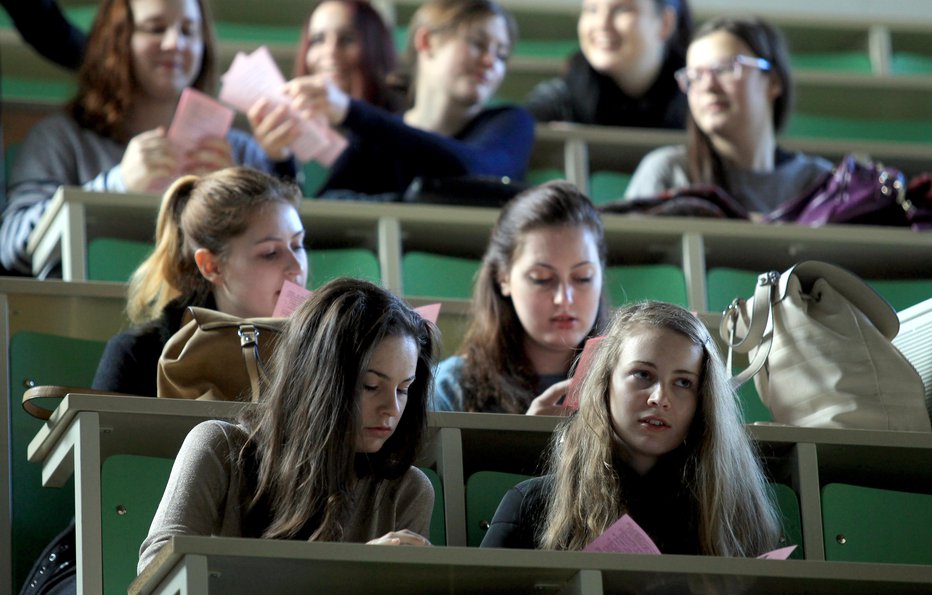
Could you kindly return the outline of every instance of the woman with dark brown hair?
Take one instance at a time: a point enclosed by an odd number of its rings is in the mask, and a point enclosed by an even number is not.
[[[59,185],[81,186],[88,190],[111,192],[161,192],[180,174],[200,175],[240,163],[284,177],[294,177],[296,170],[294,160],[272,161],[248,134],[232,129],[226,138],[209,138],[184,155],[166,134],[183,89],[190,87],[211,94],[215,85],[215,44],[211,20],[203,0],[103,0],[90,32],[84,62],[78,74],[78,93],[62,113],[53,114],[35,126],[22,145],[10,177],[9,204],[4,213],[0,239],[0,259],[7,268],[27,273],[32,271],[25,253],[27,240]]]
[[[432,383],[432,357],[438,342],[436,328],[390,293],[366,281],[342,278],[324,285],[289,317],[275,351],[271,372],[258,405],[246,411],[238,423],[215,420],[200,423],[189,434],[177,455],[167,487],[140,553],[138,568],[141,572],[173,535],[212,535],[312,541],[364,542],[387,545],[426,545],[434,495],[429,479],[413,465],[426,429],[428,400]]]
[[[601,220],[591,201],[568,182],[551,182],[521,193],[504,206],[487,248],[474,288],[470,325],[458,354],[442,362],[438,368],[434,410],[544,414],[555,414],[563,410],[557,403],[567,389],[566,375],[586,339],[599,333],[606,309],[602,283],[606,252]]]

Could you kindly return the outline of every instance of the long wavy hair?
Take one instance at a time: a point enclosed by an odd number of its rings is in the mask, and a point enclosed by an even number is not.
[[[250,433],[239,462],[247,466],[246,458],[254,456],[257,464],[256,492],[249,507],[268,508],[270,521],[262,536],[269,538],[290,538],[313,522],[310,540],[340,541],[352,502],[353,486],[361,470],[379,479],[398,478],[412,466],[426,428],[427,406],[432,388],[433,357],[439,341],[436,328],[387,291],[363,280],[340,278],[321,287],[288,319],[277,347],[262,402],[242,418]],[[356,438],[361,421],[357,403],[362,386],[363,373],[380,342],[387,337],[410,337],[417,343],[418,353],[415,379],[408,389],[407,403],[394,433],[377,453],[356,455]]]
[[[770,498],[768,484],[754,445],[744,427],[738,398],[730,386],[724,364],[706,327],[692,314],[677,305],[651,301],[629,305],[616,312],[606,335],[597,348],[590,367],[581,383],[579,412],[554,433],[549,464],[554,483],[547,502],[546,519],[537,538],[543,549],[581,550],[626,512],[623,505],[625,490],[613,465],[616,436],[611,422],[610,399],[611,378],[627,339],[641,327],[668,329],[685,336],[704,350],[697,408],[685,442],[676,452],[685,456],[681,482],[688,487],[698,525],[698,539],[702,555],[755,556],[770,550],[776,545],[780,532],[779,516]]]
[[[526,356],[524,348],[525,331],[510,299],[501,294],[500,278],[509,271],[528,232],[550,227],[584,227],[591,232],[597,246],[601,267],[605,267],[606,249],[601,218],[590,200],[573,185],[563,181],[553,181],[522,192],[504,206],[494,228],[474,285],[471,319],[460,350],[465,360],[461,382],[465,396],[463,409],[470,411],[524,413],[536,394],[537,376]],[[597,335],[603,325],[607,309],[604,290],[593,327],[587,336]]]
[[[774,101],[772,108],[772,125],[775,133],[782,130],[792,110],[794,94],[789,52],[785,39],[779,29],[760,19],[752,17],[718,17],[705,22],[696,32],[693,41],[719,31],[731,34],[746,44],[756,57],[764,58],[771,63],[772,73],[780,81],[782,92]],[[690,113],[687,117],[687,169],[690,182],[696,184],[714,184],[728,190],[723,162],[715,149],[709,136],[701,130]]]
[[[158,318],[167,303],[180,296],[190,296],[202,302],[211,292],[211,285],[199,272],[193,255],[198,248],[205,248],[224,259],[230,241],[247,230],[256,213],[271,203],[285,203],[297,209],[302,198],[301,190],[295,185],[251,168],[242,166],[223,169],[201,177],[191,175],[178,178],[163,195],[157,219],[154,251],[136,270],[130,278],[128,291],[127,314],[131,322],[138,325]]]
[[[309,28],[310,19],[319,6],[327,2],[336,2],[349,8],[353,16],[353,25],[361,50],[360,69],[363,79],[363,93],[359,98],[373,105],[390,110],[398,109],[398,102],[389,85],[389,76],[397,69],[397,57],[392,34],[379,13],[368,0],[323,0],[318,2],[305,20],[294,62],[293,76],[297,77],[313,74],[307,64],[306,57],[311,44]]]
[[[135,95],[140,89],[134,70],[131,43],[135,27],[130,0],[102,0],[88,37],[85,56],[78,73],[77,81],[78,87],[76,95],[66,108],[80,125],[102,136],[121,142],[129,140],[126,136],[126,118],[132,111]],[[196,89],[209,94],[213,92],[216,82],[215,69],[216,59],[215,40],[211,15],[205,0],[197,0],[201,16],[203,50],[201,67],[192,85]]]

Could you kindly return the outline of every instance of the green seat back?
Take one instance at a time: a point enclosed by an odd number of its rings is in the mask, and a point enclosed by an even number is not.
[[[738,394],[743,416],[746,423],[763,422],[772,422],[773,418],[771,413],[761,400],[756,389],[753,379],[750,379],[741,386],[738,390]],[[738,373],[742,369],[735,369],[732,373]]]
[[[932,494],[902,492],[835,483],[826,485],[822,489],[822,512],[826,560],[837,561],[911,564],[932,564]]]
[[[321,188],[329,175],[329,169],[318,162],[313,160],[304,164],[302,169],[304,174],[303,187],[303,193],[305,197],[312,198],[316,198]]]
[[[605,272],[605,288],[613,306],[648,299],[665,301],[687,306],[687,295],[685,281],[682,270],[674,265],[659,264],[655,265],[636,265],[608,267]]]
[[[791,545],[797,546],[791,555],[790,559],[804,559],[800,509],[797,495],[790,487],[784,484],[771,484],[774,501],[781,513],[782,531],[779,547],[785,547]]]
[[[153,250],[152,242],[146,242],[108,238],[95,238],[89,242],[87,254],[87,272],[88,280],[99,281],[127,282],[134,271]]]
[[[577,39],[539,39],[527,38],[525,39],[520,39],[516,45],[514,55],[526,57],[545,58],[562,60],[579,51],[579,43]]]
[[[446,531],[443,488],[441,479],[437,472],[429,468],[421,467],[420,470],[425,473],[432,485],[435,496],[430,525],[430,540],[433,545],[446,545]]]
[[[932,121],[921,119],[870,119],[848,118],[831,115],[794,112],[787,125],[785,132],[786,136],[838,139],[851,139],[882,140],[896,142],[932,143]]]
[[[793,69],[832,71],[867,73],[871,73],[871,63],[868,55],[865,51],[839,52],[800,52],[793,55],[791,61]]]
[[[471,475],[466,482],[467,545],[473,547],[479,546],[500,503],[506,492],[520,482],[530,478],[526,475],[489,471],[479,471]]]
[[[926,74],[924,75],[932,74],[932,56],[908,52],[894,52],[891,61],[891,72],[894,74]]]
[[[173,459],[133,455],[113,455],[104,460],[101,471],[101,507],[104,593],[109,594],[126,593],[129,585],[135,578],[140,546],[148,533],[152,519],[164,492],[173,463]]]
[[[404,294],[411,296],[427,296],[441,298],[452,298],[469,299],[472,294],[473,280],[480,266],[480,261],[413,251],[405,254],[402,260]]]
[[[536,186],[554,180],[561,180],[565,179],[565,173],[563,170],[556,168],[544,168],[540,169],[533,169],[528,172],[526,180],[529,185]]]
[[[617,200],[622,199],[629,183],[631,178],[631,174],[619,172],[605,171],[598,171],[591,174],[590,179],[590,197],[593,203],[598,205]]]
[[[887,300],[895,310],[900,311],[908,308],[932,297],[932,278],[928,279],[907,279],[885,280],[869,280],[868,284]]]
[[[21,408],[22,396],[28,386],[45,385],[90,386],[104,346],[102,342],[24,331],[12,336],[10,340],[10,401],[4,405],[10,408],[10,482],[13,565],[13,591],[17,592],[35,560],[52,538],[65,528],[74,513],[74,498],[73,479],[63,487],[55,489],[43,488],[41,480],[41,466],[27,461],[27,446],[44,423],[28,414]],[[43,404],[52,409],[56,403]]]
[[[380,285],[381,281],[381,272],[377,257],[370,250],[358,248],[343,248],[339,249],[312,249],[308,251],[309,280],[308,287],[316,288],[333,279],[344,276],[364,279]]]

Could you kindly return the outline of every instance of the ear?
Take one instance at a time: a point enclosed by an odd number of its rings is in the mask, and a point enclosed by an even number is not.
[[[772,102],[782,95],[784,91],[782,83],[776,72],[770,72],[768,79],[768,96],[771,101]]]
[[[510,281],[508,279],[507,275],[499,274],[497,279],[502,295],[506,297],[510,297],[511,295]]]
[[[664,8],[662,16],[662,20],[660,33],[662,41],[665,42],[669,40],[672,35],[676,32],[677,22],[677,11],[670,6]]]
[[[201,275],[212,284],[215,285],[219,283],[222,277],[220,266],[220,259],[216,255],[206,248],[200,248],[196,250],[194,255],[196,264]]]
[[[426,27],[421,26],[415,31],[412,39],[413,47],[418,54],[427,53],[427,55],[431,55],[432,50],[434,43],[433,33]]]

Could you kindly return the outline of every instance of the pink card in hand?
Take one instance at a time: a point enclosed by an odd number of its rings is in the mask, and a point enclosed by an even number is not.
[[[611,525],[605,532],[590,543],[584,550],[588,552],[607,552],[649,554],[661,555],[660,551],[644,530],[628,515],[624,514],[621,518]]]
[[[273,317],[288,317],[296,310],[311,296],[312,292],[302,286],[288,280],[285,280],[283,284],[273,313]]]
[[[182,93],[171,124],[167,133],[168,138],[185,153],[197,147],[200,142],[207,138],[225,138],[231,127],[235,114],[232,110],[205,94],[189,86]]]
[[[436,303],[414,308],[414,311],[421,315],[426,320],[436,325],[438,319],[442,304]]]
[[[758,556],[758,559],[767,559],[784,560],[788,558],[796,548],[796,545],[792,545],[774,550]]]
[[[586,342],[570,383],[566,396],[563,402],[563,406],[570,409],[577,410],[579,406],[579,392],[581,382],[591,362],[592,355],[604,336],[589,338]]]

